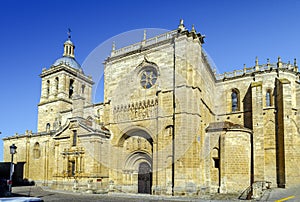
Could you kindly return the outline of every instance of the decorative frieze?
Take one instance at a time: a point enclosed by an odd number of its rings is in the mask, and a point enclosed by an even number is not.
[[[158,100],[159,99],[155,98],[153,99],[149,99],[137,102],[133,102],[128,104],[123,104],[114,106],[113,109],[113,120],[116,122],[120,122],[136,120],[140,120],[153,118],[157,117],[157,110]]]

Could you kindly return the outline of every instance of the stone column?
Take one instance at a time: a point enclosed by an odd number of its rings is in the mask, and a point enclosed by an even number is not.
[[[69,92],[69,88],[70,78],[67,76],[65,76],[65,83],[64,88],[65,86],[64,90],[67,94],[68,96]]]
[[[80,159],[77,155],[75,158],[75,173],[78,173],[80,164],[79,159]]]
[[[25,174],[24,178],[30,179],[29,175],[30,163],[31,162],[30,159],[30,148],[31,150],[30,145],[30,137],[26,137],[26,159],[25,170]]]
[[[47,80],[42,79],[44,80],[42,80],[41,92],[41,96],[40,101],[41,103],[47,100],[47,95],[48,97],[47,92]]]
[[[262,82],[252,82],[251,86],[252,100],[252,109],[253,123],[252,121],[253,127],[253,151],[254,174],[254,181],[263,181],[264,179],[264,167],[265,163],[264,156],[264,143],[263,122],[263,107]]]
[[[86,98],[88,103],[91,103],[92,101],[92,87],[88,86],[86,86],[87,92],[87,97]]]
[[[286,184],[292,184],[298,180],[299,180],[299,170],[298,166],[295,166],[299,160],[295,156],[294,144],[297,144],[292,140],[294,140],[294,136],[291,123],[292,113],[292,99],[291,82],[287,79],[284,78],[276,80],[276,90],[277,88],[275,104],[277,110],[276,123],[278,127],[276,132],[277,150],[277,160],[278,158],[277,165],[277,182],[279,187],[286,187]]]
[[[66,76],[67,75],[64,74],[60,75],[59,80],[59,86],[58,93],[58,97],[63,98],[65,98],[67,96],[66,89]]]

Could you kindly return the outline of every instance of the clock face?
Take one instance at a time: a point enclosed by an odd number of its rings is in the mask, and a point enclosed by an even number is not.
[[[140,81],[141,85],[144,89],[148,89],[150,88],[156,83],[157,79],[157,72],[155,68],[151,67],[146,67],[140,74]]]

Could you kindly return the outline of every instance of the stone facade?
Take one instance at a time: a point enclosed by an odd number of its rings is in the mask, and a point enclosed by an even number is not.
[[[49,68],[42,71],[42,87],[41,98],[38,108],[38,133],[26,132],[25,134],[4,138],[4,149],[13,143],[18,147],[15,162],[24,162],[24,177],[60,189],[69,189],[85,191],[119,191],[131,193],[142,193],[172,195],[197,195],[207,193],[235,193],[242,192],[257,181],[266,181],[280,187],[292,186],[300,182],[300,170],[296,165],[300,158],[300,138],[299,123],[300,93],[299,76],[297,64],[283,63],[279,57],[277,64],[260,65],[257,59],[254,67],[246,68],[225,74],[216,74],[202,48],[204,37],[193,28],[187,31],[182,21],[177,29],[166,33],[117,50],[113,49],[110,56],[104,61],[104,102],[93,104],[91,99],[92,79],[85,75],[74,57],[74,44],[68,39],[64,45],[64,55]],[[10,160],[9,154],[4,150],[5,162]]]

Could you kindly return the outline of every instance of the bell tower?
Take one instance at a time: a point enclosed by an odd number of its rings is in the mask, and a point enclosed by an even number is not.
[[[38,105],[38,132],[48,132],[59,129],[63,125],[61,117],[61,112],[70,110],[71,113],[73,109],[73,102],[74,98],[80,96],[84,101],[84,105],[91,104],[92,100],[92,88],[93,82],[91,77],[85,75],[79,63],[76,61],[74,53],[75,46],[71,40],[71,36],[69,31],[68,38],[64,44],[64,49],[63,56],[57,59],[48,69],[44,68],[40,76],[42,80],[42,84],[40,102]]]

